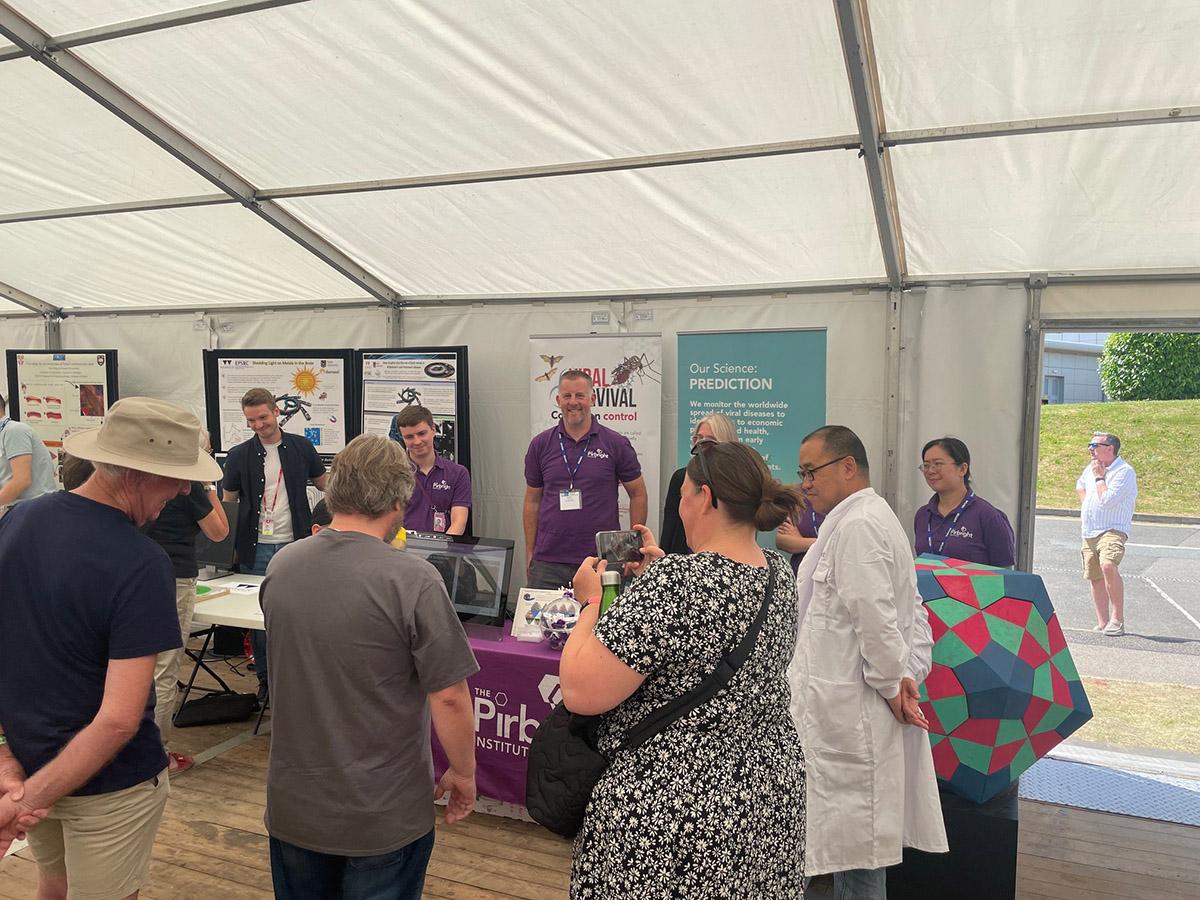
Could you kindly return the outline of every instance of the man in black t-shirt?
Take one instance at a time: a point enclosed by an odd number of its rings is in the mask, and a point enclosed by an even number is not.
[[[0,598],[0,634],[5,638],[0,667],[0,855],[26,830],[38,871],[38,896],[126,897],[137,892],[147,876],[154,837],[167,799],[167,760],[153,714],[152,675],[157,654],[180,647],[179,623],[171,602],[173,571],[164,549],[137,531],[194,481],[218,478],[219,466],[200,450],[200,422],[190,413],[167,402],[134,397],[113,404],[102,426],[66,437],[66,452],[95,463],[95,473],[73,492],[55,492],[20,504],[0,521],[0,565],[5,581]]]
[[[166,550],[174,570],[176,605],[182,643],[187,646],[197,596],[196,589],[198,566],[196,558],[196,535],[202,532],[213,542],[223,541],[229,533],[229,524],[223,507],[219,501],[214,503],[215,488],[212,483],[192,482],[189,493],[180,495],[169,501],[157,519],[146,526],[142,532]],[[155,720],[168,752],[169,772],[183,771],[194,765],[191,757],[169,751],[171,722],[177,697],[177,677],[184,650],[180,649],[161,652],[156,661],[154,676],[156,701]]]

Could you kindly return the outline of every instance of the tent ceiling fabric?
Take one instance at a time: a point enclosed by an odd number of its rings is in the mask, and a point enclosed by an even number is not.
[[[264,188],[460,172],[619,157],[845,134],[855,128],[835,24],[824,3],[663,0],[619,0],[599,5],[480,0],[440,4],[346,0],[301,4],[80,48],[78,54],[176,127],[197,139],[246,178]]]
[[[961,2],[957,0],[888,0],[870,3],[870,15],[887,128],[895,130],[1200,104],[1200,5],[1193,0],[1051,0],[1010,0],[1006,2]]]
[[[70,51],[259,190],[540,166],[858,134],[833,2],[829,0],[626,0],[589,4],[536,4],[521,0],[309,0],[80,46]],[[836,150],[652,169],[289,199],[276,202],[404,294],[468,296],[706,288],[884,279],[884,268],[863,164],[852,151]],[[1017,272],[1198,268],[1200,121],[894,147],[886,151],[894,177],[910,279]],[[957,3],[952,0],[866,0],[886,132],[1056,116],[1200,105],[1200,0]],[[0,224],[0,281],[65,308],[361,301],[364,291],[239,206],[220,206]],[[215,187],[45,67],[28,58],[0,64],[0,215],[215,194]],[[202,6],[206,0],[0,0],[52,36]]]
[[[0,227],[0,271],[8,282],[49,303],[65,308],[144,307],[174,306],[199,307],[229,304],[313,302],[368,299],[349,282],[268,224],[234,206],[132,213],[112,216],[17,224]]]
[[[1163,268],[1196,266],[1200,234],[1200,124],[1184,123],[1131,128],[1019,136],[895,148],[893,160],[910,272],[916,277],[938,273],[971,273]]]
[[[5,97],[0,137],[0,214],[126,201],[156,199],[215,192],[215,187],[43,66],[26,59],[0,63],[0,96]]]
[[[467,293],[480,295],[641,289],[876,277],[883,268],[866,187],[855,153],[840,152],[534,180],[281,201],[281,205],[320,232],[338,234],[348,252],[407,294]]]
[[[85,0],[11,0],[10,5],[51,34],[56,35],[125,22],[162,13],[172,12],[199,5],[212,0]]]

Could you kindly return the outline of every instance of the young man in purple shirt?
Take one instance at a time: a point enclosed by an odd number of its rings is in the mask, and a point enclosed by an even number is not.
[[[434,450],[434,439],[437,432],[432,413],[424,406],[408,406],[396,416],[395,422],[414,469],[415,484],[411,499],[404,513],[404,528],[409,531],[434,532],[460,536],[465,533],[472,497],[470,473],[465,467],[451,460],[438,457]]]
[[[595,554],[595,533],[620,529],[617,484],[623,485],[629,497],[631,524],[645,524],[648,505],[647,491],[636,454],[627,437],[600,424],[590,412],[595,399],[591,375],[582,369],[567,369],[560,377],[556,403],[560,411],[560,423],[533,437],[525,456],[526,491],[523,512],[527,567],[527,587],[553,589],[570,584],[582,559]]]

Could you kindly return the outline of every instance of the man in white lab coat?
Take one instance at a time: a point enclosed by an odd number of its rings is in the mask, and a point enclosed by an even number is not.
[[[834,873],[835,897],[868,900],[886,897],[886,867],[900,863],[904,845],[935,853],[948,851],[926,723],[918,703],[918,686],[931,669],[932,635],[917,590],[910,539],[885,501],[871,489],[866,451],[858,437],[845,426],[826,426],[805,437],[799,454],[801,485],[815,511],[827,515],[815,545],[809,550],[798,572],[799,627],[797,649],[789,670],[793,715],[804,746],[807,776],[806,876]]]

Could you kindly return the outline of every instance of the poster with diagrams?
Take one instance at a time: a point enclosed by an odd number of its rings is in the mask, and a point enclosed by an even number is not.
[[[108,409],[117,399],[117,350],[42,351],[38,350],[8,350],[9,417],[28,424],[37,436],[50,448],[60,448],[65,436],[75,431],[99,427],[103,422]]]
[[[392,424],[395,416],[407,406],[423,406],[431,412],[435,423],[435,453],[469,467],[469,425],[467,413],[467,347],[442,347],[406,348],[402,350],[362,350],[359,355],[362,405],[362,433],[397,436]]]
[[[254,432],[247,426],[241,402],[244,395],[253,388],[264,388],[273,394],[279,410],[279,424],[284,431],[307,438],[321,455],[337,454],[358,431],[352,429],[354,405],[350,387],[351,355],[349,350],[282,350],[226,351],[205,351],[205,391],[210,431],[215,451],[224,452],[252,437]]]

